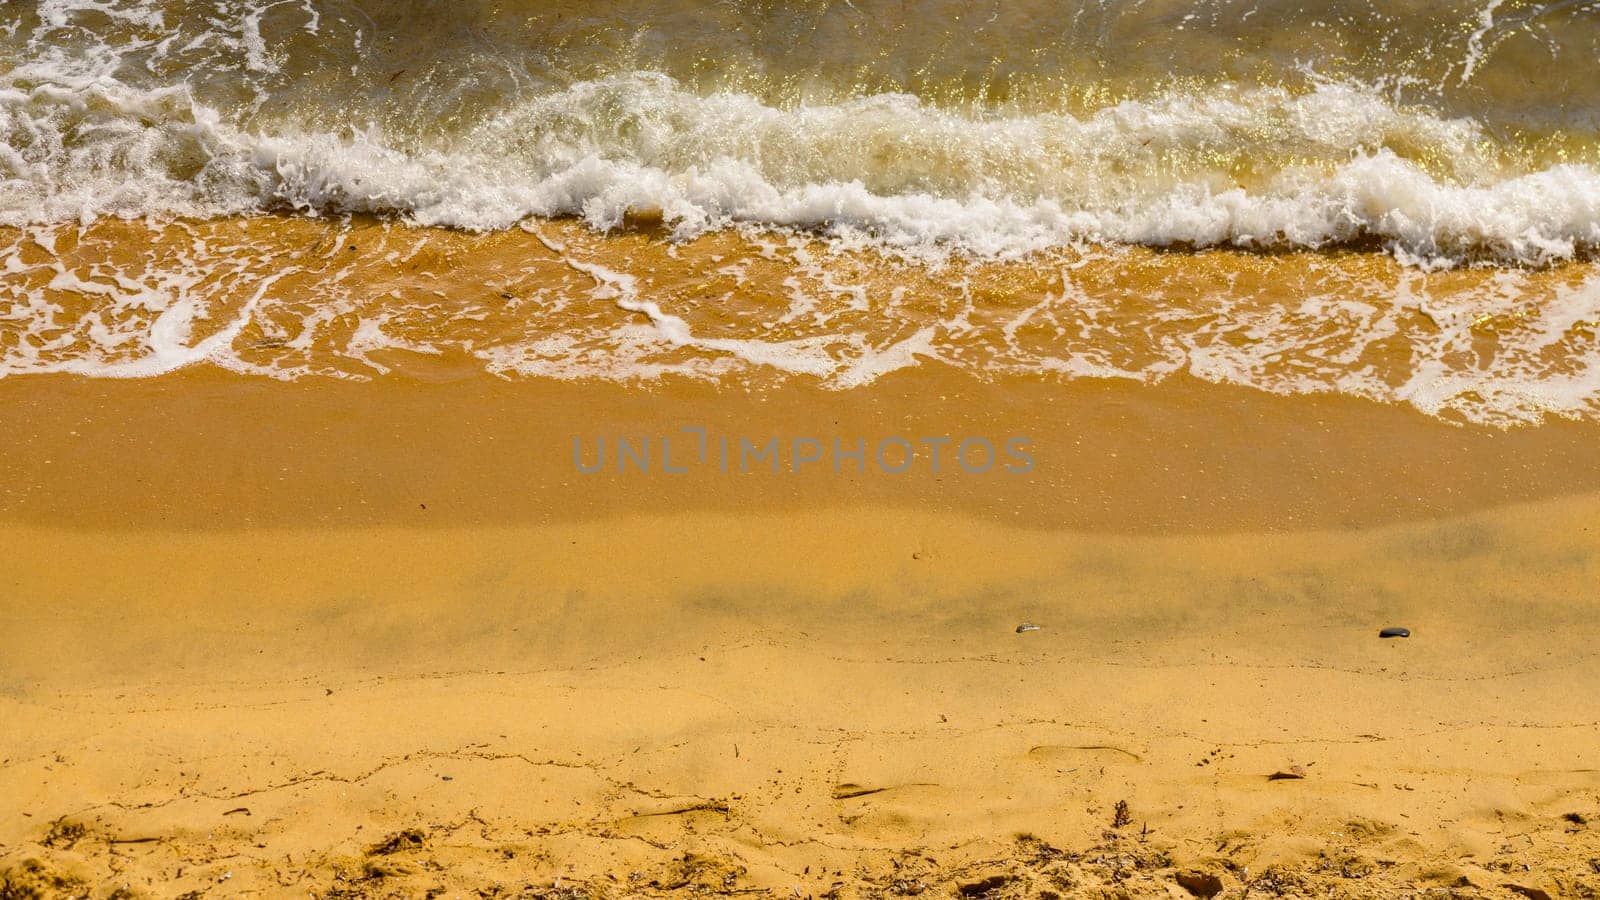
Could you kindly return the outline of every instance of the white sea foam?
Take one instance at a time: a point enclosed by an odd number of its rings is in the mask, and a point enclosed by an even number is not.
[[[475,359],[497,375],[572,378],[723,378],[776,373],[846,390],[929,361],[969,368],[980,378],[1004,372],[1157,381],[1179,374],[1282,393],[1337,392],[1410,405],[1431,415],[1502,424],[1600,414],[1600,280],[1503,264],[1548,264],[1600,250],[1600,170],[1590,163],[1540,163],[1498,129],[1475,120],[1438,111],[1474,108],[1450,87],[1503,89],[1534,8],[1474,0],[1453,39],[1449,71],[1399,102],[1392,87],[1414,76],[1400,71],[1386,89],[1311,75],[1180,86],[1109,105],[941,105],[906,94],[821,91],[811,102],[679,84],[657,71],[626,71],[592,81],[515,77],[467,103],[448,93],[478,84],[457,74],[495,53],[399,54],[415,66],[445,66],[434,87],[411,117],[368,115],[404,67],[366,65],[390,51],[375,21],[318,0],[209,0],[195,7],[119,0],[39,0],[34,22],[0,13],[0,112],[0,224],[26,229],[0,252],[0,375],[44,371],[138,378],[201,363],[277,377],[383,375],[413,354]],[[555,232],[540,219],[573,215],[602,232],[658,216],[679,241],[735,227],[750,255],[700,272],[738,285],[720,301],[652,291],[653,272],[614,254],[559,246],[503,305],[479,299],[422,255],[450,238],[409,234],[373,253],[402,278],[373,289],[345,261],[349,228],[309,251],[274,244],[206,247],[198,235],[172,252],[73,254],[75,225],[106,217],[158,219],[152,235],[202,219],[289,210],[322,217],[361,213],[474,231]],[[1076,266],[1140,255],[1114,245],[1324,248],[1379,243],[1407,265],[1397,285],[1335,255],[1317,258],[1304,285],[1180,287],[1132,277],[1114,287],[1079,285]],[[1062,267],[1059,289],[1001,310],[956,282],[914,297],[849,268],[853,255],[945,262],[952,253]],[[1539,113],[1578,161],[1598,158],[1572,102],[1576,83]],[[364,106],[348,114],[306,74],[347,64]],[[1435,271],[1468,261],[1492,263],[1480,289]],[[1183,27],[1201,38],[1230,20],[1216,4]],[[776,283],[773,315],[734,310]],[[723,302],[726,318],[697,305]]]
[[[178,85],[133,89],[104,71],[76,71],[63,60],[38,59],[0,76],[0,223],[15,225],[148,215],[217,216],[284,208],[320,214],[393,213],[415,223],[478,230],[504,229],[532,216],[578,216],[597,229],[617,228],[631,212],[658,212],[679,239],[738,224],[812,230],[911,254],[952,250],[1002,258],[1085,241],[1166,245],[1317,248],[1361,239],[1382,241],[1404,258],[1437,264],[1472,257],[1524,263],[1558,261],[1600,246],[1600,170],[1578,164],[1523,171],[1499,161],[1476,124],[1397,105],[1371,91],[1325,83],[1308,92],[1226,89],[1117,104],[1081,118],[1063,114],[1015,115],[934,108],[906,95],[878,95],[832,105],[776,108],[741,94],[697,95],[649,72],[614,77],[528,98],[446,139],[386,135],[375,128],[351,133],[244,130]]]
[[[667,376],[764,384],[777,377],[847,391],[906,368],[937,362],[982,378],[1009,375],[1160,381],[1178,374],[1282,394],[1334,392],[1411,406],[1432,416],[1491,424],[1533,424],[1551,416],[1593,418],[1600,410],[1600,276],[1590,267],[1432,272],[1360,256],[1301,255],[1284,262],[1235,255],[1202,263],[1214,276],[1188,277],[1175,257],[1112,247],[1063,252],[1026,264],[1040,288],[1036,297],[995,292],[1012,267],[965,269],[958,277],[916,285],[918,268],[823,252],[798,237],[759,246],[736,267],[753,296],[737,301],[682,291],[682,275],[616,253],[614,243],[570,230],[571,244],[545,237],[550,227],[527,222],[551,251],[510,262],[501,254],[452,256],[465,270],[434,263],[413,230],[296,226],[308,239],[259,238],[252,229],[179,223],[148,232],[157,245],[127,256],[126,229],[35,228],[0,249],[0,375],[64,372],[100,377],[151,377],[200,363],[270,377],[382,377],[427,355],[445,366],[472,357],[494,375],[636,381]],[[730,268],[718,254],[696,255],[707,273]]]

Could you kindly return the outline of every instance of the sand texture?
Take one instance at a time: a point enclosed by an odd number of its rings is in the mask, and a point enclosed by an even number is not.
[[[824,480],[697,476],[690,503],[650,479],[605,478],[581,501],[538,503],[536,486],[575,480],[569,458],[536,437],[570,415],[561,396],[525,387],[447,385],[466,428],[394,432],[434,396],[426,386],[289,387],[198,377],[160,383],[8,382],[5,620],[0,642],[0,865],[3,896],[637,896],[752,893],[774,896],[1098,896],[1579,897],[1600,893],[1600,687],[1595,474],[1575,467],[1565,490],[1551,475],[1564,455],[1592,459],[1592,435],[1579,425],[1503,433],[1454,427],[1353,402],[1273,401],[1223,393],[1090,391],[999,413],[985,428],[1031,428],[1043,463],[1033,490],[959,479],[863,477],[855,493]],[[589,427],[658,428],[701,401],[667,390],[643,413],[599,388],[574,388]],[[1340,477],[1402,438],[1416,455],[1411,482]],[[915,415],[875,388],[831,407],[868,428]],[[323,451],[286,459],[235,451],[265,430]],[[1367,423],[1363,441],[1306,430],[1303,418]],[[1096,434],[1117,445],[1080,456],[1047,452]],[[790,427],[810,427],[805,396],[781,402]],[[1188,445],[1165,475],[1139,454]],[[1208,506],[1188,506],[1165,478],[1189,484]],[[1113,437],[1093,428],[1092,414],[1121,417]],[[1378,638],[1392,624],[1411,628],[1409,639]]]

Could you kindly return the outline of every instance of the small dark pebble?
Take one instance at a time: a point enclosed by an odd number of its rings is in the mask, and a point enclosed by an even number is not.
[[[1410,636],[1410,632],[1408,628],[1402,627],[1391,627],[1382,629],[1379,634],[1380,638],[1393,638],[1395,637],[1406,638]]]

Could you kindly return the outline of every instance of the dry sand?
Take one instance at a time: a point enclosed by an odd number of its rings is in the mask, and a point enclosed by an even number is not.
[[[202,372],[132,383],[46,377],[0,381],[0,542],[7,560],[0,592],[0,896],[619,896],[668,894],[1078,896],[1543,896],[1600,896],[1600,595],[1600,428],[1565,423],[1507,432],[1451,427],[1410,412],[1343,399],[1287,398],[1174,382],[1163,386],[976,384],[924,368],[848,394],[727,395],[680,384],[650,390],[486,381],[274,384]],[[732,434],[1029,434],[1039,467],[1027,477],[770,475],[581,476],[571,468],[571,435],[658,434],[684,423]],[[1410,639],[1379,640],[1387,625],[1410,626]]]

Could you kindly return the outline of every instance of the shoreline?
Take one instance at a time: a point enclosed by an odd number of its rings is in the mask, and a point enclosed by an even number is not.
[[[0,687],[0,900],[905,900],[1600,900],[1600,205],[1600,1],[1208,6],[1185,1],[620,3],[556,0],[54,0],[0,5]]]
[[[504,378],[519,383],[610,383],[616,390],[706,397],[715,385],[725,393],[800,397],[820,391],[850,396],[866,385],[891,396],[910,382],[969,392],[959,381],[1013,385],[1033,399],[1094,392],[1071,386],[1075,381],[1121,379],[1136,385],[1191,378],[1217,385],[1243,385],[1285,398],[1330,395],[1404,404],[1446,421],[1527,426],[1562,415],[1592,422],[1599,361],[1593,347],[1600,269],[1591,259],[1538,268],[1462,267],[1431,271],[1406,265],[1377,248],[1279,253],[1217,250],[1174,252],[1113,245],[1060,248],[1013,260],[963,257],[918,261],[809,234],[721,231],[683,242],[648,224],[599,234],[572,220],[531,220],[513,230],[478,234],[359,217],[348,220],[273,215],[194,222],[98,221],[84,228],[0,233],[0,258],[19,317],[0,334],[0,377],[74,373],[106,378],[184,379],[201,366],[295,382],[337,379],[440,383]]]

